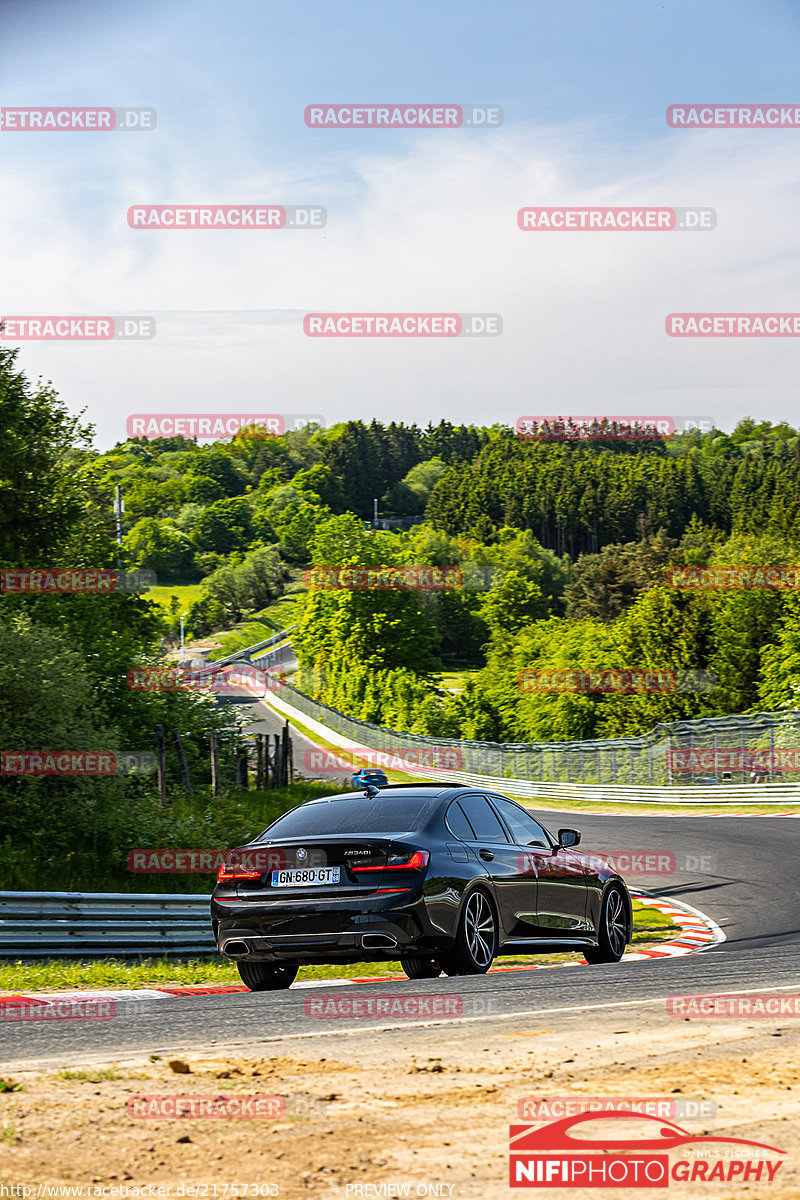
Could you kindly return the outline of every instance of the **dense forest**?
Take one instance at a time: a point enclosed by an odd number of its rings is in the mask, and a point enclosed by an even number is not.
[[[800,600],[796,591],[682,591],[668,585],[666,568],[677,565],[797,564],[800,559],[800,435],[787,425],[743,420],[730,435],[713,429],[654,441],[539,442],[519,437],[504,425],[484,428],[348,422],[271,437],[257,430],[210,444],[183,438],[129,440],[101,453],[92,446],[92,430],[68,414],[52,388],[28,383],[16,364],[17,352],[0,348],[0,418],[6,434],[0,453],[0,566],[114,566],[155,571],[160,584],[196,587],[186,618],[189,637],[205,636],[255,618],[287,593],[299,599],[300,686],[357,717],[415,732],[503,741],[548,740],[634,734],[670,718],[797,706],[800,663]],[[99,746],[149,747],[155,722],[192,730],[197,770],[203,772],[210,732],[235,739],[234,719],[201,695],[134,692],[126,686],[126,673],[176,645],[176,614],[135,593],[105,597],[3,596],[0,611],[0,736],[7,747],[66,744],[76,731]],[[719,686],[707,692],[656,695],[540,694],[520,689],[520,673],[533,668],[686,668],[713,672]],[[303,573],[311,566],[401,566],[444,566],[459,570],[460,586],[441,590],[306,590]],[[472,668],[461,691],[442,687],[442,669]],[[121,545],[116,545],[113,500],[118,485],[126,503]],[[72,779],[58,785],[79,792],[88,786]],[[375,499],[379,510],[379,529],[371,525]],[[22,794],[25,780],[9,782]]]

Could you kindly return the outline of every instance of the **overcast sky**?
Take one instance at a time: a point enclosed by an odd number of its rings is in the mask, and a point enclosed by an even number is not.
[[[5,106],[134,106],[157,110],[157,128],[147,132],[0,132],[0,315],[153,315],[156,337],[129,343],[25,341],[19,361],[31,378],[50,378],[73,412],[85,408],[103,448],[125,437],[125,417],[134,412],[321,413],[328,424],[348,418],[492,423],[530,414],[708,416],[725,429],[747,415],[797,423],[798,339],[670,338],[663,324],[669,312],[798,312],[800,129],[671,129],[666,108],[677,103],[800,103],[798,6],[786,2],[596,0],[374,3],[160,0],[120,4],[89,0],[0,0],[0,105]],[[719,222],[712,232],[521,232],[516,212],[525,205],[712,206]],[[356,102],[502,105],[504,123],[492,129],[311,129],[303,123],[306,105]],[[493,338],[309,338],[302,317],[309,312],[500,313],[504,332]],[[131,229],[125,215],[132,204],[324,205],[328,224],[317,230]]]

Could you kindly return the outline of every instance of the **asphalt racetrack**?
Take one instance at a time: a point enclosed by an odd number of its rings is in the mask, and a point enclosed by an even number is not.
[[[610,816],[533,810],[546,826],[574,825],[582,831],[582,851],[658,851],[675,857],[675,870],[656,879],[630,881],[659,895],[684,901],[711,917],[727,935],[723,944],[687,957],[594,966],[581,966],[452,978],[348,986],[348,999],[390,987],[395,993],[461,995],[464,1016],[446,1018],[451,1039],[460,1027],[465,1039],[479,1038],[481,1025],[550,1014],[549,1021],[616,1009],[664,1011],[665,998],[676,994],[800,989],[800,939],[797,898],[797,864],[800,851],[800,820],[789,818]],[[306,1014],[306,999],[316,993],[310,988],[293,988],[286,993],[240,993],[118,1003],[115,1019],[107,1021],[0,1022],[1,1059],[4,1066],[44,1068],[152,1053],[180,1052],[202,1047],[223,1050],[296,1038],[298,1046],[320,1037],[351,1038],[373,1027],[411,1029],[435,1023],[436,1018],[391,1023],[379,1017],[330,1022]]]

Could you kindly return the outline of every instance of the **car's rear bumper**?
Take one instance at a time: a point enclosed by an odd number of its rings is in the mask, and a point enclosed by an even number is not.
[[[405,953],[436,949],[440,940],[430,922],[422,894],[418,890],[415,895],[317,899],[310,901],[212,899],[211,911],[214,934],[220,953],[237,960],[283,961],[325,963],[392,960]]]

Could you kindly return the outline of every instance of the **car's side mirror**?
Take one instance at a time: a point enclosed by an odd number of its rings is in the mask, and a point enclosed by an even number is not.
[[[577,846],[580,842],[581,836],[580,832],[574,829],[564,828],[558,830],[558,848],[568,848],[573,846]]]

